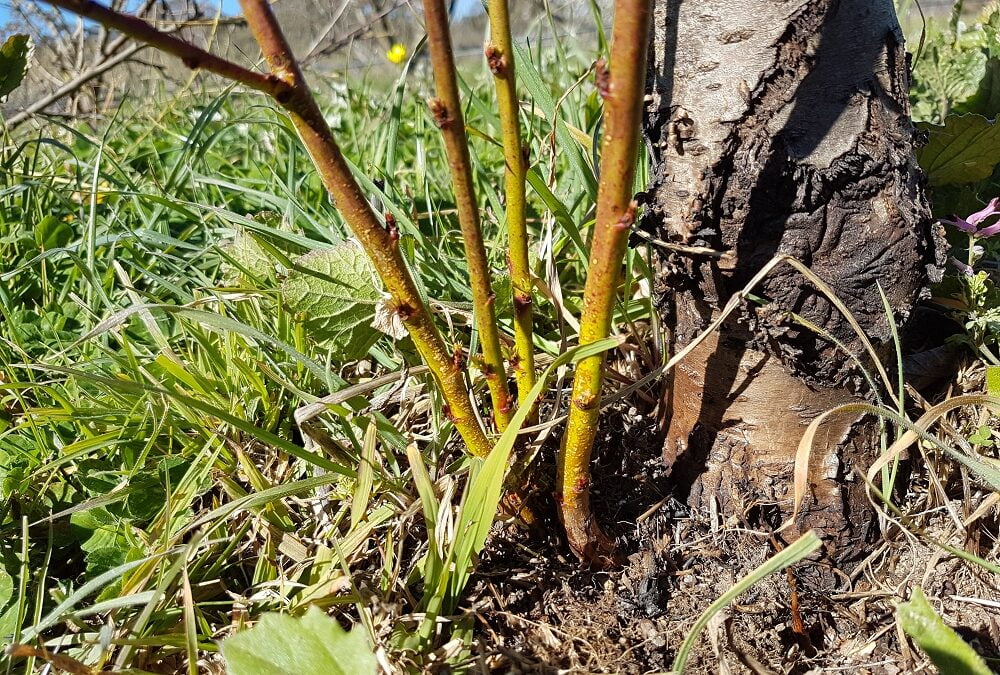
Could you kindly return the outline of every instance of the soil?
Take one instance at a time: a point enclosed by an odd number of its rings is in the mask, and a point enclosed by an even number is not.
[[[721,522],[710,513],[692,512],[673,497],[660,454],[662,445],[652,415],[624,403],[602,419],[602,436],[594,454],[594,509],[606,531],[615,535],[628,564],[610,571],[585,570],[568,552],[545,485],[539,486],[535,510],[545,521],[529,533],[510,524],[499,525],[480,561],[469,602],[479,622],[476,670],[523,673],[644,673],[669,671],[678,647],[697,618],[712,601],[776,551],[768,535],[736,522]],[[849,569],[809,573],[816,563],[802,563],[790,574],[776,572],[741,597],[706,628],[688,664],[687,673],[889,673],[935,672],[924,655],[911,646],[895,623],[894,604],[907,599],[911,586],[920,584],[939,613],[985,657],[1000,658],[1000,592],[989,574],[891,527],[887,536],[875,531],[869,556]],[[926,512],[920,522],[928,534],[997,561],[997,522],[993,517],[978,520],[969,530],[969,538],[956,537],[948,507],[964,515],[962,480],[953,480],[954,501]],[[912,501],[928,490],[925,472],[915,471],[909,487]],[[550,475],[555,446],[543,448],[538,476]],[[793,587],[797,594],[801,626],[792,617]],[[810,586],[814,579],[834,580],[830,587]]]

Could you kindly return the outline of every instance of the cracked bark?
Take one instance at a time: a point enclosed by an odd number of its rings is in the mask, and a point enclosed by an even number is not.
[[[836,290],[879,350],[891,355],[893,343],[876,282],[881,283],[900,326],[941,269],[941,250],[912,151],[913,134],[908,111],[906,59],[891,0],[657,0],[645,134],[655,170],[647,195],[645,227],[667,241],[728,252],[722,259],[663,252],[660,269],[660,309],[676,352],[706,327],[720,307],[778,252],[800,259]],[[663,454],[676,484],[695,508],[716,508],[751,525],[776,525],[790,513],[792,463],[797,444],[812,416],[867,392],[854,364],[838,347],[786,318],[793,311],[823,328],[858,355],[862,345],[842,316],[796,272],[781,267],[755,291],[767,304],[745,304],[738,316],[680,364],[664,387],[666,438]],[[811,461],[811,494],[799,525],[821,531],[835,560],[848,560],[861,550],[869,517],[862,483],[852,476],[853,467],[865,468],[877,449],[877,432],[871,420],[849,420],[827,426]]]

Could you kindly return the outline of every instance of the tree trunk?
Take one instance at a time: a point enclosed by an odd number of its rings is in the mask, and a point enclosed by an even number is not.
[[[881,284],[900,326],[940,270],[940,246],[912,151],[914,134],[909,118],[907,60],[891,0],[657,0],[646,129],[655,174],[647,196],[647,225],[664,241],[723,252],[722,258],[674,250],[661,257],[662,313],[675,353],[705,329],[728,299],[779,252],[796,257],[832,286],[885,358],[893,354],[892,332],[878,291]],[[862,343],[833,304],[788,266],[777,268],[754,292],[761,302],[747,302],[722,329],[681,363],[665,386],[666,439],[663,453],[674,481],[693,507],[717,510],[752,526],[776,526],[791,513],[793,455],[806,426],[820,412],[870,392],[851,358],[833,343],[790,319],[793,312],[822,328],[863,359]],[[810,490],[800,523],[824,533],[834,559],[844,561],[860,551],[869,520],[863,484],[852,472],[867,467],[878,447],[877,422],[857,419],[830,423],[817,440],[810,465]]]

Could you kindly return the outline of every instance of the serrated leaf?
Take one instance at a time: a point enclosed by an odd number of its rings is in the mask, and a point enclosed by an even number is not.
[[[976,92],[964,102],[955,106],[955,111],[962,113],[972,113],[984,116],[988,118],[995,118],[1000,111],[1000,59],[991,57],[986,63],[984,74],[978,85]]]
[[[0,98],[6,97],[22,82],[27,71],[33,47],[31,37],[25,34],[16,34],[9,37],[0,48]]]
[[[934,611],[920,587],[914,587],[909,602],[901,603],[897,608],[897,618],[902,628],[927,655],[943,675],[990,675],[991,671],[982,659],[953,629],[946,625]]]
[[[921,123],[916,126],[928,133],[928,143],[918,151],[919,164],[927,174],[929,183],[933,186],[980,181],[989,177],[1000,160],[1000,126],[980,115],[950,115],[941,126]]]
[[[264,614],[258,624],[249,630],[238,633],[222,641],[220,646],[229,675],[299,675],[308,674],[339,675],[361,675],[377,673],[377,664],[373,651],[363,630],[357,628],[347,632],[334,620],[313,605],[305,615],[298,619],[285,615],[273,613]]]
[[[297,259],[282,287],[282,293],[288,308],[303,320],[307,335],[321,346],[330,350],[333,358],[343,360],[356,360],[364,357],[380,335],[372,326],[381,292],[375,287],[373,269],[361,248],[352,242],[346,242],[333,248],[312,252]]]

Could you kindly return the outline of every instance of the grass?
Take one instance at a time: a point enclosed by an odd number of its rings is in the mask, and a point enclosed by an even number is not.
[[[391,639],[392,631],[418,623],[420,580],[432,572],[424,562],[435,535],[446,548],[463,539],[419,523],[436,491],[436,516],[449,523],[472,464],[449,441],[449,425],[408,342],[380,338],[362,359],[343,363],[304,329],[303,318],[281,302],[266,274],[245,267],[229,242],[248,234],[275,256],[327,248],[345,240],[345,229],[284,118],[258,97],[196,84],[194,89],[150,99],[129,98],[97,130],[53,121],[4,140],[0,156],[0,316],[0,631],[24,642],[42,636],[47,647],[96,667],[175,668],[214,656],[216,640],[267,611],[336,605],[362,622],[375,644],[388,646],[400,662],[423,663],[449,631],[426,622],[419,646]],[[312,77],[322,105],[352,162],[373,179],[364,187],[396,215],[410,262],[439,313],[449,342],[477,351],[442,141],[423,104],[430,87],[420,65],[410,63],[394,84]],[[594,134],[600,103],[583,79],[595,54],[558,52],[525,63],[534,93],[550,105],[523,111],[534,162],[527,223],[536,248],[532,266],[548,292],[538,299],[535,346],[552,361],[572,342],[585,268],[584,242],[594,203],[579,183],[594,180],[589,149],[574,138]],[[473,178],[484,203],[483,226],[491,267],[505,269],[505,242],[500,238],[502,156],[490,74],[485,68],[463,73],[467,121],[473,136]],[[386,383],[338,402],[301,425],[294,412],[331,394],[379,377]],[[617,319],[649,320],[649,298],[630,291]],[[630,285],[650,272],[641,251],[629,251]],[[512,308],[500,306],[504,335],[512,336]],[[30,673],[32,660],[7,668]],[[452,612],[461,588],[448,590]],[[561,122],[553,134],[554,100]],[[559,82],[539,73],[561,73]]]

